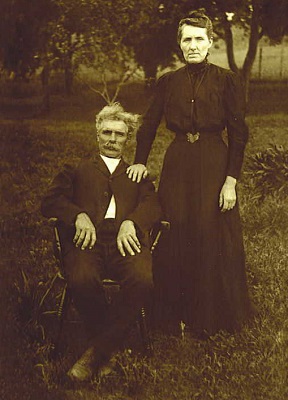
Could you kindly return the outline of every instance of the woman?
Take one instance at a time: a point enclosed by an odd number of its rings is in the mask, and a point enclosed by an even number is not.
[[[202,13],[194,12],[189,17],[180,21],[178,31],[178,40],[186,65],[176,71],[165,74],[158,81],[154,98],[145,116],[137,137],[137,147],[134,165],[127,170],[129,177],[138,181],[147,175],[146,163],[158,126],[163,115],[166,121],[167,128],[175,133],[175,138],[168,148],[165,157],[159,187],[159,194],[165,217],[170,223],[170,232],[159,245],[156,261],[155,278],[156,292],[160,297],[164,306],[162,311],[169,320],[184,321],[196,335],[211,335],[222,329],[234,332],[251,313],[251,308],[247,290],[244,253],[238,206],[236,199],[236,184],[239,177],[245,147],[248,137],[248,130],[244,120],[245,106],[245,99],[242,87],[238,76],[232,72],[209,63],[207,59],[208,51],[212,44],[213,27],[210,19]],[[227,129],[228,137],[228,148],[222,138],[223,129]]]

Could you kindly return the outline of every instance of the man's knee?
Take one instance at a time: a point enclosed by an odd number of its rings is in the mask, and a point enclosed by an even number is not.
[[[153,286],[152,263],[150,254],[140,254],[131,257],[130,267],[127,273],[127,277],[130,282],[145,290],[150,290]]]
[[[64,257],[64,266],[65,272],[67,277],[68,285],[72,290],[83,293],[90,294],[90,292],[97,292],[101,290],[100,267],[98,267],[98,263],[92,258],[91,254],[87,254],[76,249],[72,253],[72,251]]]
[[[130,282],[134,285],[137,286],[138,290],[140,291],[140,290],[145,292],[151,290],[153,287],[153,281],[152,274],[151,274],[146,271],[143,271],[139,272],[139,271],[133,274]]]
[[[75,274],[71,275],[68,275],[67,279],[68,281],[68,285],[72,291],[72,292],[83,293],[86,297],[90,297],[91,294],[96,293],[94,294],[101,292],[103,289],[102,284],[98,277],[93,274],[84,274],[80,272],[80,273]]]
[[[96,294],[100,292],[102,288],[102,283],[99,276],[97,272],[91,268],[84,267],[83,265],[78,265],[77,268],[72,268],[74,269],[67,272],[67,277],[68,287],[71,289],[72,293],[82,294],[86,297],[90,297],[94,293]]]

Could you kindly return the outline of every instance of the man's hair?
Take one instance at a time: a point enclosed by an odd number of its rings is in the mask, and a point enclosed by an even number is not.
[[[106,120],[116,120],[123,121],[127,125],[128,129],[128,137],[130,138],[133,133],[138,129],[140,122],[140,116],[137,114],[133,114],[125,111],[121,104],[117,102],[111,104],[104,107],[96,116],[96,129],[98,133],[101,130],[103,121]]]
[[[181,19],[178,26],[177,39],[179,45],[182,37],[183,25],[188,25],[202,28],[206,28],[207,32],[207,35],[209,39],[213,38],[213,26],[211,21],[209,17],[202,12],[200,11],[192,11],[189,15],[188,17]]]

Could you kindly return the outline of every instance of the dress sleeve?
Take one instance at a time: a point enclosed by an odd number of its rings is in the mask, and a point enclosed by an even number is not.
[[[249,132],[245,120],[245,110],[246,106],[245,95],[245,91],[240,76],[230,71],[226,78],[225,93],[224,92],[227,129],[228,135],[228,160],[227,175],[231,176],[237,179],[239,178],[240,173],[243,161],[245,147],[248,139]]]
[[[134,163],[140,163],[145,165],[147,161],[151,148],[153,142],[155,138],[157,129],[161,121],[163,115],[164,107],[165,90],[167,78],[168,73],[158,79],[152,101],[148,109],[143,118],[143,122],[139,129],[137,133],[137,144],[135,158]]]

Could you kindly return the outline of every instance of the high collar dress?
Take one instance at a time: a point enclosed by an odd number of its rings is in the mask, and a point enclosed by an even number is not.
[[[248,137],[248,130],[245,120],[245,102],[244,91],[238,76],[229,70],[205,62],[198,65],[187,65],[177,70],[164,75],[158,80],[154,96],[137,136],[137,145],[135,163],[146,163],[159,123],[164,115],[167,128],[175,133],[175,138],[169,146],[165,154],[159,186],[159,196],[165,218],[170,222],[170,232],[164,235],[155,253],[154,274],[155,284],[157,319],[165,323],[184,321],[196,335],[213,334],[222,329],[233,331],[240,328],[242,324],[253,313],[248,294],[245,267],[245,258],[237,199],[235,209],[222,213],[219,207],[219,195],[227,175],[239,179],[245,147]],[[224,129],[228,134],[228,146],[222,139]]]

